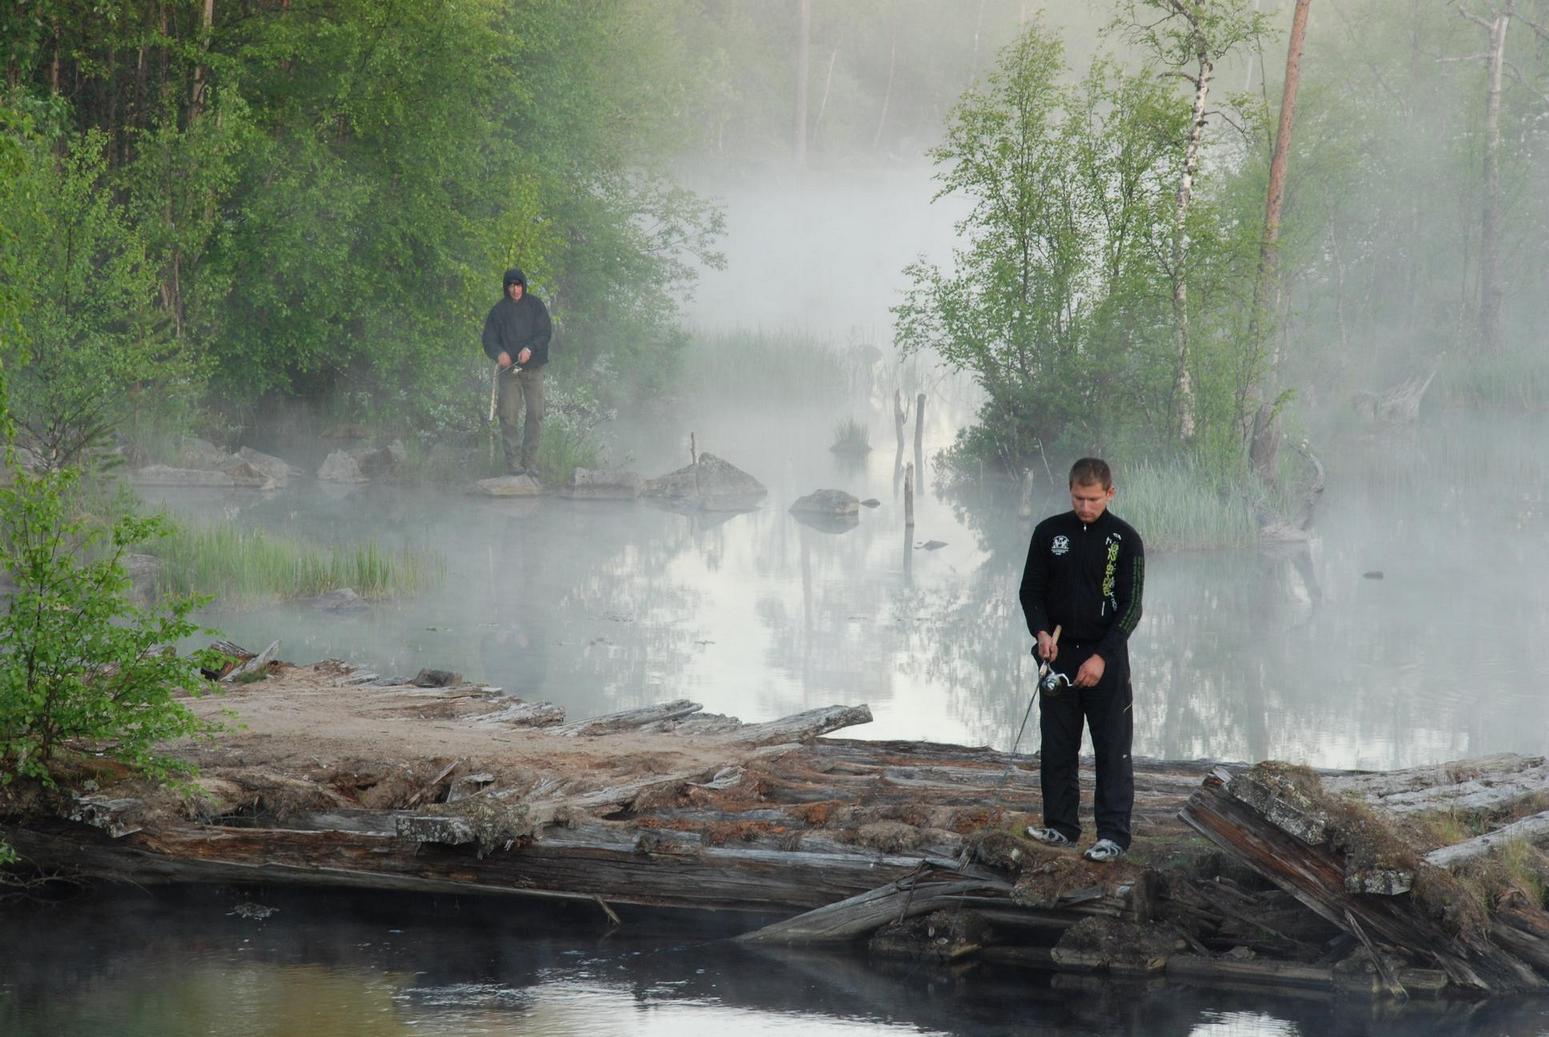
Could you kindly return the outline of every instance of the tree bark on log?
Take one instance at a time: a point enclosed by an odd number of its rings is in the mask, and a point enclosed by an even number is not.
[[[1524,962],[1482,936],[1450,933],[1420,912],[1410,898],[1355,896],[1346,891],[1344,861],[1320,845],[1311,845],[1265,819],[1260,812],[1230,796],[1221,782],[1207,780],[1207,785],[1192,796],[1183,811],[1182,818],[1196,830],[1340,929],[1351,932],[1353,919],[1371,938],[1432,957],[1458,986],[1493,993],[1513,993],[1549,989],[1549,983]]]

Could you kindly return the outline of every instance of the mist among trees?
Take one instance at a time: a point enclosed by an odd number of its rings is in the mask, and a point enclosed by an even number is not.
[[[1549,5],[1540,0],[1458,0],[1448,3],[1312,0],[1304,52],[1286,65],[1292,2],[1052,4],[981,0],[947,9],[919,2],[668,0],[601,6],[566,0],[77,2],[26,0],[0,13],[4,354],[23,443],[51,464],[70,465],[112,441],[142,459],[180,430],[243,429],[273,400],[322,401],[341,414],[434,435],[473,435],[481,424],[477,325],[504,265],[521,263],[560,325],[559,368],[577,407],[626,407],[669,391],[686,336],[680,317],[696,271],[716,266],[727,229],[715,200],[680,186],[744,167],[861,179],[894,165],[932,161],[940,190],[968,204],[949,265],[897,257],[912,289],[894,304],[895,345],[972,374],[985,403],[951,456],[1018,472],[1042,452],[1097,449],[1204,463],[1212,472],[1301,477],[1275,444],[1356,412],[1378,418],[1391,391],[1439,372],[1429,400],[1536,408],[1549,392],[1536,342],[1545,297]],[[1277,139],[1283,148],[1279,202],[1265,209]],[[1288,66],[1301,73],[1293,123],[1280,80]]]

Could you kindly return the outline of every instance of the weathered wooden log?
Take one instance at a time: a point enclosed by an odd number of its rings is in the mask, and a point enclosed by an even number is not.
[[[1321,781],[1325,790],[1337,795],[1358,795],[1373,805],[1396,814],[1415,813],[1429,811],[1490,809],[1511,803],[1549,785],[1549,765],[1543,756],[1522,756],[1515,754],[1497,754],[1492,756],[1462,760],[1386,773],[1325,776]]]
[[[63,823],[4,830],[5,836],[28,863],[90,877],[139,882],[274,882],[311,885],[589,899],[597,895],[613,903],[764,914],[803,911],[842,900],[917,871],[920,858],[685,846],[650,849],[610,844],[582,833],[567,833],[535,843],[478,855],[474,845],[448,846],[396,835],[184,825],[135,833],[115,841],[96,830]]]
[[[232,669],[219,679],[224,683],[230,683],[248,674],[257,672],[267,666],[269,662],[276,657],[280,646],[280,640],[274,640],[261,652],[257,655],[247,659]]]
[[[921,873],[904,878],[839,902],[833,903],[737,937],[738,942],[751,943],[811,944],[849,941],[867,936],[884,925],[950,906],[955,899],[970,893],[998,892],[1008,894],[1012,883],[987,873],[965,878],[944,874]]]
[[[499,724],[522,727],[550,727],[563,723],[565,716],[565,708],[546,702],[531,703],[514,700],[491,713],[478,716],[473,722],[483,725]]]
[[[1514,841],[1534,842],[1549,838],[1549,810],[1519,820],[1495,830],[1459,843],[1439,848],[1425,855],[1425,861],[1433,866],[1450,868],[1486,855]]]
[[[1311,846],[1266,820],[1260,813],[1231,796],[1219,782],[1211,782],[1193,795],[1181,814],[1186,823],[1339,928],[1350,931],[1352,917],[1371,938],[1430,957],[1460,986],[1494,992],[1519,992],[1549,988],[1549,984],[1527,964],[1480,935],[1448,932],[1423,913],[1409,897],[1364,897],[1346,892],[1343,860],[1322,846]]]
[[[648,725],[668,720],[674,720],[698,712],[703,708],[700,704],[681,699],[669,702],[612,713],[562,726],[557,729],[558,733],[568,736],[594,736],[642,728]]]
[[[863,704],[858,706],[830,706],[810,710],[768,722],[745,725],[738,733],[737,740],[756,745],[803,742],[836,730],[871,723],[873,717],[868,707]]]
[[[1197,983],[1246,985],[1268,988],[1298,988],[1312,990],[1352,989],[1352,984],[1332,967],[1256,958],[1203,957],[1179,954],[1168,958],[1163,972],[1168,979]],[[1450,979],[1443,971],[1407,968],[1397,971],[1397,978],[1411,995],[1436,997],[1446,992]]]

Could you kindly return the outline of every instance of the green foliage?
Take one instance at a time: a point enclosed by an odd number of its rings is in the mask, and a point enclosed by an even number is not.
[[[13,370],[12,412],[23,442],[47,467],[73,466],[136,411],[198,390],[198,367],[168,334],[154,307],[158,283],[141,240],[108,189],[104,136],[93,132],[57,144],[34,136],[22,139],[16,173],[0,186],[0,222],[22,245],[11,258],[8,281],[17,312],[15,339],[7,339],[7,359]]]
[[[435,585],[445,576],[445,562],[440,556],[412,550],[387,551],[373,540],[329,548],[256,530],[245,531],[228,524],[200,527],[176,527],[152,549],[163,562],[157,582],[162,593],[210,595],[226,605],[316,596],[345,587],[368,599],[380,599],[413,593]]]
[[[1155,57],[1163,66],[1175,69],[1207,63],[1214,64],[1241,45],[1259,43],[1267,33],[1266,19],[1256,2],[1250,8],[1248,0],[1215,0],[1179,3],[1174,0],[1118,0],[1119,13],[1111,27]]]
[[[943,194],[961,192],[974,206],[957,228],[965,243],[950,274],[919,262],[906,270],[914,285],[909,301],[895,309],[895,338],[903,351],[933,350],[955,368],[973,373],[987,396],[980,418],[983,432],[966,441],[979,456],[1020,468],[1040,443],[1065,440],[1088,443],[1156,429],[1170,382],[1170,287],[1165,262],[1171,224],[1170,203],[1189,111],[1151,75],[1129,75],[1099,60],[1079,87],[1062,85],[1062,45],[1037,25],[1004,51],[984,87],[969,91],[954,110],[945,143],[933,151]]]
[[[49,781],[53,757],[68,744],[104,745],[118,759],[159,776],[178,768],[156,751],[160,743],[207,729],[177,696],[203,694],[206,686],[199,667],[214,662],[207,652],[181,657],[172,646],[200,629],[187,618],[199,601],[189,598],[173,600],[151,610],[131,603],[123,557],[130,549],[157,536],[165,529],[160,520],[123,516],[106,532],[73,513],[78,480],[69,470],[36,476],[12,469],[12,484],[0,489],[0,560],[16,586],[0,619],[0,783],[21,775]]]
[[[556,314],[555,370],[606,388],[665,383],[678,301],[695,263],[713,263],[720,216],[664,174],[664,157],[683,134],[682,97],[688,75],[675,25],[680,0],[599,6],[587,0],[300,0],[282,5],[215,5],[213,29],[205,30],[200,5],[117,0],[101,11],[63,4],[0,15],[0,51],[21,104],[45,112],[31,172],[0,192],[23,209],[0,209],[26,268],[52,272],[78,292],[31,305],[35,357],[69,365],[107,349],[82,337],[131,339],[143,358],[163,346],[208,364],[159,394],[81,396],[91,379],[77,372],[48,384],[74,387],[97,437],[111,425],[106,408],[199,397],[201,372],[229,402],[286,394],[322,398],[337,393],[393,405],[399,420],[440,420],[430,413],[458,379],[461,358],[478,355],[479,328],[506,266],[520,262]],[[84,233],[93,239],[73,252],[85,269],[67,269],[58,253]],[[69,168],[47,170],[49,152],[68,154]],[[51,200],[44,189],[63,176],[67,188]],[[81,301],[80,290],[96,283],[98,298]]]

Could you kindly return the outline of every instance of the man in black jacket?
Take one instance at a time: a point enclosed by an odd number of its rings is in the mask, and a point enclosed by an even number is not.
[[[1120,858],[1130,846],[1133,798],[1132,699],[1127,642],[1140,619],[1144,574],[1143,543],[1133,528],[1107,510],[1115,494],[1109,465],[1097,458],[1083,458],[1073,465],[1068,482],[1073,510],[1043,520],[1033,533],[1019,594],[1030,633],[1038,640],[1034,652],[1057,676],[1043,684],[1040,724],[1042,742],[1040,768],[1045,825],[1027,828],[1028,836],[1054,846],[1073,846],[1080,835],[1078,761],[1084,719],[1090,729],[1096,758],[1095,815],[1098,839],[1083,855],[1098,862]],[[1057,643],[1051,632],[1058,626],[1062,632]]]
[[[543,367],[547,364],[552,327],[548,311],[541,300],[527,292],[527,279],[522,269],[514,267],[505,272],[503,284],[504,297],[488,312],[481,339],[485,353],[498,364],[499,411],[506,468],[513,474],[537,476],[537,454],[544,411]],[[520,441],[516,429],[525,409]]]

